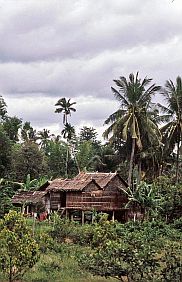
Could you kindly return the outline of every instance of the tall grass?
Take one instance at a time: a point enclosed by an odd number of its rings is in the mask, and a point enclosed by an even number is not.
[[[74,255],[75,250],[75,246],[69,245],[64,244],[63,246],[64,252],[57,253],[53,251],[41,255],[40,261],[36,265],[35,267],[25,274],[23,281],[30,282],[90,282],[111,282],[116,280],[114,279],[107,279],[100,277],[95,277],[83,270],[79,267]]]

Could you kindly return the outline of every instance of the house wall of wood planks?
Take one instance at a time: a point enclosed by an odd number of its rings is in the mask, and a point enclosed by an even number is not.
[[[98,186],[93,183],[89,184],[83,191],[79,191],[55,192],[51,191],[50,194],[51,210],[57,210],[59,206],[59,208],[63,208],[75,210],[82,210],[86,211],[87,210],[106,211],[118,211],[124,209],[125,205],[128,200],[124,193],[117,187],[124,187],[122,181],[117,177],[116,177],[110,181],[110,182],[104,189],[100,189]]]

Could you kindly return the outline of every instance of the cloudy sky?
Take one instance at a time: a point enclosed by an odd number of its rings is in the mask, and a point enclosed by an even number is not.
[[[59,133],[61,126],[61,116],[54,113],[56,103],[59,98],[66,97],[77,102],[76,106],[77,112],[72,115],[70,122],[76,126],[77,130],[84,125],[93,126],[101,133],[103,129],[103,123],[110,113],[115,111],[118,105],[115,101],[111,92],[110,87],[114,85],[112,80],[123,76],[127,76],[132,72],[139,72],[141,79],[145,76],[152,77],[157,84],[163,85],[168,78],[175,80],[177,75],[182,75],[182,0],[64,0],[0,0],[0,92],[7,104],[9,115],[15,115],[26,121],[31,121],[32,125],[38,129],[49,128],[52,132]],[[155,98],[161,100],[160,96]]]

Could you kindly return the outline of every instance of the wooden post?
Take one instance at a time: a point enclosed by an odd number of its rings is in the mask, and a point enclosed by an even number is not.
[[[73,218],[73,214],[71,214],[71,221],[75,220]]]
[[[91,219],[92,225],[94,222],[94,215],[92,211],[92,215]]]
[[[68,210],[66,208],[66,219],[68,219]]]
[[[113,209],[112,220],[114,223],[114,211]]]
[[[133,220],[135,223],[136,219],[136,213],[134,213]]]
[[[35,214],[33,211],[33,224],[32,228],[33,238],[35,234],[35,225],[36,221]]]
[[[30,213],[29,212],[29,205],[27,205],[26,210],[26,214]]]
[[[84,211],[82,209],[82,225],[84,225]]]
[[[127,210],[125,210],[124,213],[124,218],[125,222],[128,222],[128,215],[129,211]]]
[[[50,198],[49,196],[50,206],[50,211],[52,211],[52,202],[51,195],[51,191],[49,192]]]

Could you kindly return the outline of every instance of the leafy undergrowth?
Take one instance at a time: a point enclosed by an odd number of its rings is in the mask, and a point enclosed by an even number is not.
[[[69,221],[60,219],[56,214],[53,221],[49,222],[38,222],[34,223],[32,220],[28,220],[28,225],[32,228],[35,239],[39,245],[40,259],[30,270],[25,273],[21,282],[104,282],[113,282],[122,277],[129,277],[130,281],[148,282],[166,281],[164,282],[180,281],[181,254],[180,250],[181,234],[181,219],[169,225],[163,222],[158,221],[146,222],[129,222],[123,225],[116,222],[109,222],[103,214],[98,223],[91,225],[79,225]],[[3,279],[0,272],[0,282],[8,282]]]
[[[79,266],[75,256],[79,252],[81,251],[80,246],[72,244],[67,244],[65,243],[57,244],[53,247],[55,250],[46,249],[45,253],[41,253],[40,259],[33,268],[30,269],[24,276],[21,282],[113,282],[117,280],[111,278],[107,279],[98,276],[94,276],[87,272]],[[0,282],[8,282],[4,278],[1,272],[0,275]],[[51,242],[54,243],[56,242]]]
[[[114,279],[106,279],[99,277],[93,276],[90,274],[79,268],[78,264],[74,257],[74,256],[65,255],[63,256],[57,253],[53,252],[50,252],[46,254],[42,254],[42,255],[39,262],[28,272],[26,274],[24,277],[23,282],[61,282],[97,282],[112,282],[116,280]]]

